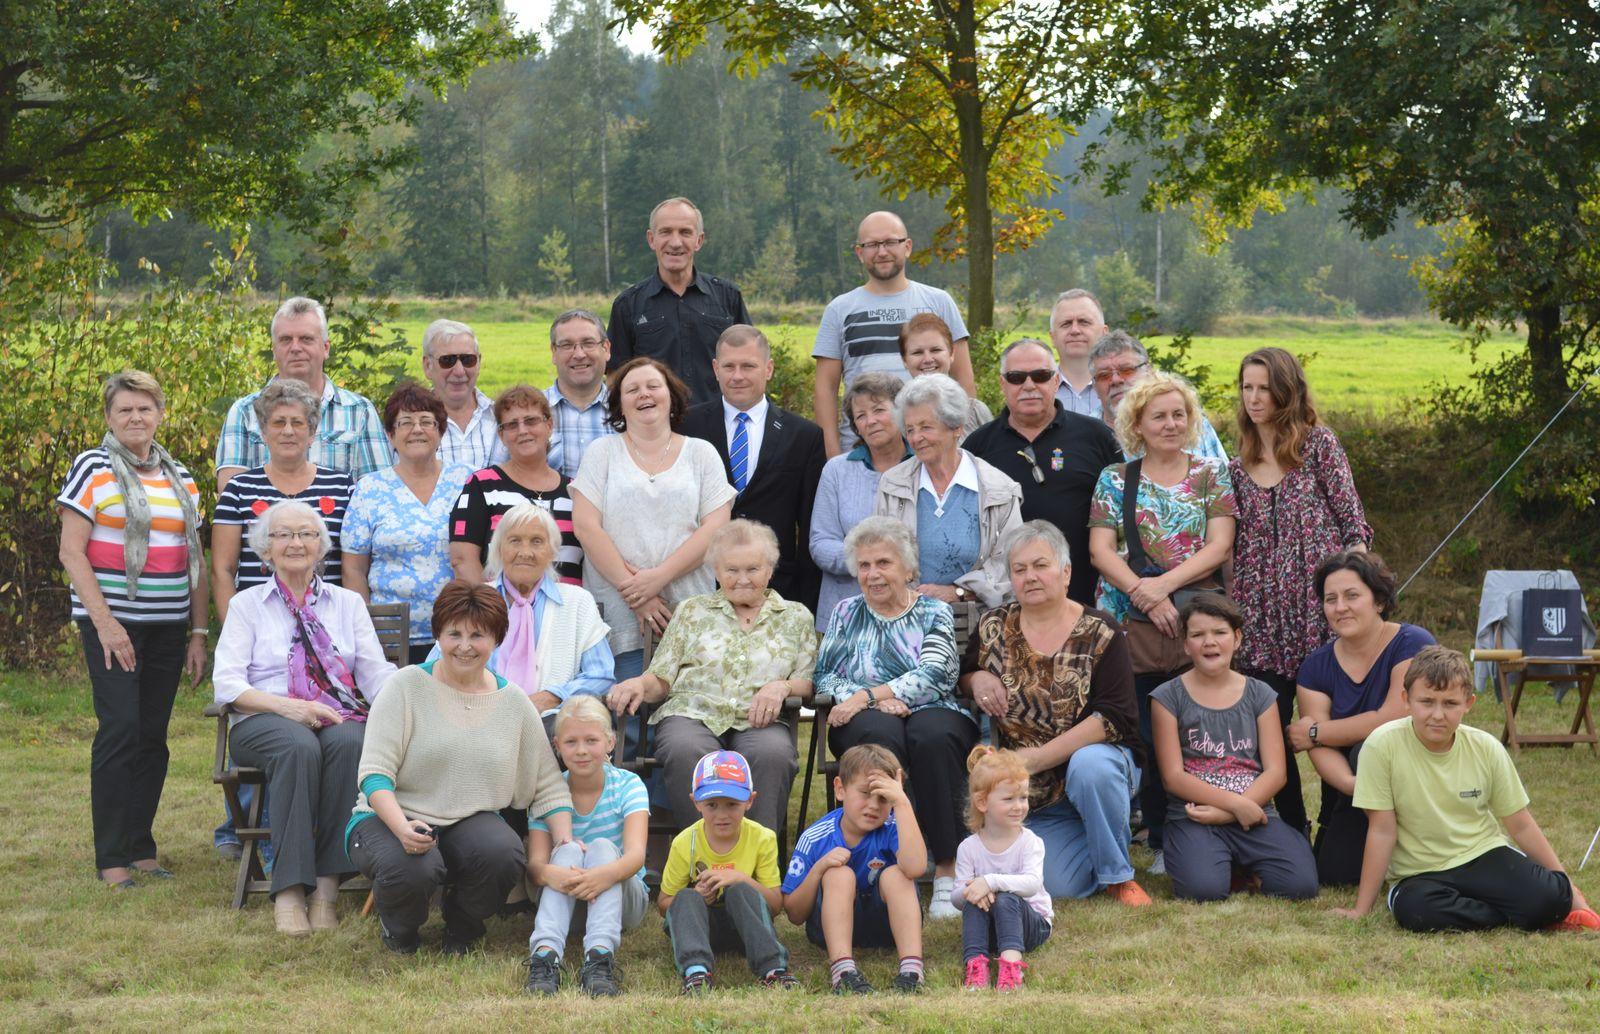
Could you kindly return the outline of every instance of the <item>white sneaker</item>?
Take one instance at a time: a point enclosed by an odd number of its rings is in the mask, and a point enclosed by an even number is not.
[[[928,910],[928,919],[933,920],[954,918],[960,916],[960,911],[951,903],[950,898],[954,883],[953,877],[936,877],[933,882],[933,891]]]
[[[1166,870],[1164,862],[1164,850],[1158,850],[1154,852],[1154,861],[1148,869],[1147,874],[1155,876],[1161,876],[1166,875]]]

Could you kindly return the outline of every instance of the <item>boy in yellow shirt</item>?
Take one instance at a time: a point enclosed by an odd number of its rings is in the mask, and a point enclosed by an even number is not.
[[[776,936],[772,918],[781,906],[775,832],[745,817],[756,794],[746,759],[739,752],[722,750],[703,755],[693,771],[692,798],[702,818],[674,837],[663,873],[658,907],[664,916],[685,995],[698,995],[711,987],[715,950],[742,947],[750,969],[767,986],[791,991],[800,985],[787,968],[787,952]]]
[[[1511,924],[1528,931],[1556,925],[1566,928],[1600,928],[1600,922],[1566,872],[1528,809],[1529,799],[1505,749],[1492,734],[1460,723],[1474,702],[1471,671],[1461,653],[1435,645],[1416,654],[1404,678],[1403,695],[1410,715],[1377,727],[1362,746],[1353,803],[1367,812],[1369,824],[1356,907],[1335,911],[1356,919],[1374,908],[1386,876],[1393,880],[1387,902],[1399,926],[1412,931],[1475,930]]]

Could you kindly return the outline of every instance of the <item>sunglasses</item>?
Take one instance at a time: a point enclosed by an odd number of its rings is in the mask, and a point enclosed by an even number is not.
[[[1019,386],[1030,380],[1037,384],[1042,384],[1047,382],[1056,375],[1056,371],[1052,369],[1035,369],[1025,371],[1015,370],[1007,371],[1002,375],[1004,380],[1011,385]]]
[[[443,369],[452,369],[459,361],[465,369],[472,369],[478,365],[480,356],[476,354],[446,354],[435,357],[435,361]]]
[[[1044,474],[1037,461],[1033,446],[1030,445],[1016,452],[1029,463],[1034,481],[1039,484],[1043,484],[1045,480]]]

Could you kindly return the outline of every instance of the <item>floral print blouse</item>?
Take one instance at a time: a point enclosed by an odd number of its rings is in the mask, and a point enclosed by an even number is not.
[[[1314,591],[1313,574],[1323,558],[1357,544],[1370,545],[1373,537],[1345,454],[1333,431],[1319,424],[1310,429],[1302,449],[1302,466],[1287,472],[1276,486],[1264,489],[1249,477],[1239,457],[1231,460],[1230,471],[1239,513],[1234,549],[1234,579],[1229,591],[1245,614],[1244,638],[1236,660],[1240,667],[1294,678],[1303,660],[1331,637],[1322,606]]]
[[[876,614],[861,595],[845,599],[833,610],[816,664],[814,680],[818,704],[841,701],[862,689],[886,684],[913,712],[930,707],[943,707],[966,713],[954,696],[958,673],[953,614],[948,604],[934,598],[918,595],[906,612],[891,618]]]
[[[818,645],[811,615],[803,604],[785,600],[771,588],[751,629],[742,629],[732,604],[721,591],[685,600],[674,613],[647,670],[670,684],[670,693],[650,718],[653,724],[670,715],[699,720],[714,736],[749,729],[748,708],[756,692],[772,681],[811,678]]]
[[[983,613],[969,642],[963,672],[987,671],[999,678],[1009,692],[1006,715],[994,722],[997,746],[1007,749],[1041,746],[1093,715],[1104,724],[1107,743],[1127,745],[1139,755],[1138,720],[1131,659],[1125,639],[1106,613],[1086,608],[1057,653],[1047,656],[1035,651],[1021,629],[1021,605],[1013,602]],[[1065,794],[1065,764],[1036,774],[1030,778],[1030,806],[1036,810],[1055,803]]]
[[[347,553],[370,555],[368,584],[371,604],[408,603],[411,643],[432,642],[431,616],[434,599],[454,575],[449,560],[449,517],[454,504],[472,469],[464,464],[446,465],[442,469],[428,503],[424,504],[410,490],[393,467],[384,468],[358,481],[345,515],[340,547]]]
[[[1204,545],[1209,521],[1213,518],[1237,516],[1237,506],[1228,468],[1216,460],[1190,456],[1188,473],[1174,486],[1161,486],[1142,473],[1137,491],[1135,516],[1141,542],[1150,561],[1164,571],[1170,571],[1197,554]],[[1117,533],[1118,553],[1126,560],[1127,546],[1122,515],[1125,463],[1107,466],[1100,475],[1092,497],[1088,526],[1110,528]],[[1119,621],[1126,621],[1131,605],[1128,595],[1101,578],[1096,605]]]

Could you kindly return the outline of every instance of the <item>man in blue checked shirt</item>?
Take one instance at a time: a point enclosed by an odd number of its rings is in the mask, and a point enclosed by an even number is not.
[[[602,436],[617,433],[606,423],[609,397],[605,373],[611,351],[605,328],[598,316],[585,309],[572,309],[558,315],[551,326],[551,354],[557,372],[556,383],[544,391],[552,412],[552,435],[547,455],[548,464],[570,480],[576,476],[584,452],[593,441]]]
[[[320,420],[308,454],[311,463],[346,470],[355,480],[393,463],[391,452],[381,421],[371,401],[360,395],[337,387],[323,374],[330,347],[325,310],[317,300],[296,296],[283,302],[271,321],[272,352],[279,376],[304,382],[321,400]],[[238,472],[265,465],[268,455],[253,404],[259,392],[253,392],[233,402],[225,418],[218,443],[215,465],[219,491]]]
[[[422,337],[422,364],[424,373],[446,410],[447,418],[438,453],[445,465],[463,464],[476,471],[507,459],[508,451],[499,436],[491,399],[477,388],[481,368],[481,354],[475,334],[467,324],[439,318],[428,325]]]

